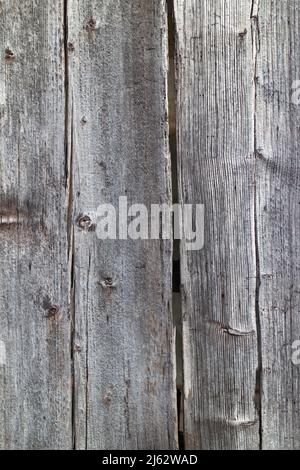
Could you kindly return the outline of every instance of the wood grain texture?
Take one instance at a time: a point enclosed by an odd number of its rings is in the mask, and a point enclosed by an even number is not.
[[[1,0],[0,5],[0,281],[0,338],[1,346],[0,377],[0,449],[58,449],[71,447],[71,389],[70,344],[70,322],[68,314],[68,247],[67,243],[64,138],[65,116],[63,26],[63,1]]]
[[[185,436],[187,449],[258,449],[260,444],[259,427],[259,399],[257,391],[257,370],[259,366],[256,309],[255,195],[254,176],[254,72],[255,66],[251,30],[252,2],[248,0],[216,1],[174,0],[177,35],[177,104],[178,152],[181,202],[205,204],[205,248],[199,252],[187,252],[182,245],[183,334],[185,388]]]
[[[81,228],[74,223],[74,322],[75,408],[75,444],[77,449],[171,449],[176,447],[176,406],[174,360],[174,341],[171,310],[171,295],[172,249],[170,242],[152,241],[100,241],[95,232]],[[69,143],[72,169],[73,223],[81,215],[88,215],[93,223],[92,213],[100,204],[109,203],[118,208],[119,196],[128,196],[128,204],[143,203],[149,208],[151,203],[170,203],[170,186],[167,111],[167,22],[165,1],[134,0],[129,2],[102,0],[68,0],[69,81],[69,112],[71,121]],[[112,280],[113,287],[104,285],[107,279]]]
[[[300,301],[300,242],[299,233],[300,223],[300,190],[299,183],[300,171],[299,148],[300,107],[297,101],[293,104],[293,82],[300,79],[300,6],[297,0],[270,1],[261,0],[257,12],[257,38],[256,105],[256,145],[257,227],[260,275],[259,306],[262,343],[262,445],[264,449],[300,449],[300,366],[292,363],[292,344],[300,338],[299,305]]]

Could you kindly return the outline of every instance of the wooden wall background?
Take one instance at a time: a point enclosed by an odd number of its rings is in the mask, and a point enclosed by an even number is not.
[[[48,0],[0,0],[0,449],[174,449],[178,447],[178,413],[176,391],[183,371],[184,436],[186,449],[300,449],[300,368],[292,363],[292,343],[300,339],[300,222],[299,149],[300,109],[291,99],[294,81],[300,80],[300,5],[298,0]],[[127,195],[129,203],[171,203],[176,194],[182,203],[205,204],[205,248],[191,253],[181,246],[181,317],[172,315],[172,300],[177,302],[173,310],[179,311],[180,296],[172,294],[173,247],[171,241],[99,241],[92,229],[92,211],[102,203],[118,204],[118,196]],[[183,368],[178,368],[175,337],[181,339]],[[169,136],[173,155],[171,166]]]

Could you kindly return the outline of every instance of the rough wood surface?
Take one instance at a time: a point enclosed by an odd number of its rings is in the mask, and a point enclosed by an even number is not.
[[[300,301],[300,245],[299,230],[300,192],[299,181],[300,175],[299,142],[300,112],[299,99],[293,100],[293,82],[300,80],[300,5],[298,0],[269,1],[263,0],[257,9],[257,29],[256,112],[256,142],[257,230],[260,286],[259,293],[259,307],[262,344],[262,446],[266,449],[300,449],[300,365],[292,363],[292,343],[300,339],[299,305]]]
[[[176,408],[174,358],[174,343],[171,310],[171,283],[172,251],[170,242],[150,241],[99,241],[94,231],[79,228],[75,223],[73,242],[74,258],[74,310],[75,334],[74,338],[75,390],[75,446],[79,449],[89,448],[134,449],[174,448],[176,444]],[[70,152],[69,159],[73,168],[70,178],[70,186],[73,197],[72,219],[76,221],[80,215],[88,215],[93,223],[92,213],[102,203],[111,203],[117,208],[120,196],[128,196],[128,204],[143,203],[150,209],[150,203],[170,202],[170,186],[167,113],[167,29],[166,6],[163,0],[108,1],[94,0],[68,0],[68,7]]]
[[[0,449],[55,449],[71,447],[71,378],[70,355],[70,323],[68,313],[68,248],[67,243],[64,138],[65,106],[64,87],[63,8],[63,1],[2,0],[0,6],[0,266]]]
[[[300,179],[299,148],[300,84],[300,6],[298,0],[169,0],[170,13],[174,8],[176,49],[173,34],[169,34],[169,57],[176,56],[177,106],[174,110],[174,71],[170,62],[169,103],[167,85],[168,68],[167,5],[166,0],[0,0],[0,449],[175,449],[177,444],[175,350],[172,311],[172,243],[168,241],[99,241],[95,228],[97,207],[105,202],[118,208],[119,196],[128,196],[128,205],[172,202],[168,130],[175,147],[176,127],[180,202],[205,205],[205,246],[201,251],[187,252],[183,241],[181,251],[185,441],[186,449],[300,449],[300,366],[292,361],[293,341],[299,341],[300,249],[299,235]],[[174,319],[181,322],[176,293],[174,297]],[[181,389],[181,358],[179,353],[177,383]],[[173,171],[174,200],[177,200],[177,174]]]
[[[259,366],[256,307],[255,198],[254,173],[254,61],[250,19],[252,8],[251,0],[214,1],[174,0],[177,35],[177,112],[179,172],[181,200],[185,203],[201,203],[205,205],[205,248],[197,252],[186,252],[184,243],[182,249],[183,329],[185,397],[185,436],[187,449],[258,449],[260,442],[259,404],[257,370]]]

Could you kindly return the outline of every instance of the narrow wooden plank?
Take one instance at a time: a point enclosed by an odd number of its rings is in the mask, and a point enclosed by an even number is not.
[[[71,415],[70,322],[68,316],[68,248],[67,243],[64,144],[65,101],[64,96],[63,1],[3,0],[0,4],[0,224],[0,404],[0,449],[58,449],[71,447]]]
[[[257,210],[260,281],[259,303],[262,344],[262,425],[263,429],[262,444],[264,449],[300,449],[300,365],[292,362],[292,343],[300,339],[299,301],[300,289],[300,240],[299,236],[300,208],[300,161],[299,157],[300,139],[299,132],[300,122],[299,87],[293,90],[293,82],[300,80],[300,6],[298,0],[284,0],[279,2],[263,0],[257,10],[257,29],[258,39],[256,83],[257,105],[256,121],[257,171]]]
[[[186,252],[186,244],[182,246],[183,332],[185,388],[185,418],[186,448],[191,449],[259,449],[259,413],[256,394],[258,359],[256,313],[255,303],[256,279],[254,192],[254,67],[250,17],[253,3],[249,0],[214,1],[174,0],[177,31],[178,104],[177,108],[178,150],[181,202],[205,205],[205,247],[200,251]]]
[[[74,343],[76,448],[81,449],[149,449],[160,448],[171,449],[176,446],[176,405],[174,363],[174,343],[171,310],[171,242],[119,240],[101,241],[88,226],[94,224],[93,213],[101,203],[110,203],[117,209],[120,196],[128,196],[128,204],[140,203],[149,208],[152,203],[170,203],[170,195],[167,112],[167,22],[165,1],[134,0],[129,2],[102,0],[68,0],[70,112],[73,118],[71,133],[73,170],[74,269],[75,289],[74,313],[75,329]],[[80,216],[91,218],[87,223]]]

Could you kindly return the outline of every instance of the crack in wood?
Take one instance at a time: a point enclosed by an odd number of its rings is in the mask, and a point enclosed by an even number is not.
[[[255,389],[254,396],[254,401],[259,417],[259,446],[261,450],[263,446],[262,439],[263,434],[262,423],[262,369],[262,343],[261,332],[260,309],[260,304],[259,300],[261,281],[260,265],[259,246],[258,235],[257,204],[258,206],[256,180],[258,155],[260,155],[261,149],[258,148],[257,141],[257,65],[257,58],[260,48],[259,10],[260,4],[260,0],[252,0],[252,5],[250,17],[251,23],[254,72],[253,82],[254,86],[254,103],[253,126],[254,134],[253,138],[254,144],[254,228],[256,271],[255,305],[256,326],[257,338],[258,367],[257,368]]]
[[[69,67],[69,53],[73,52],[74,48],[70,48],[70,44],[68,30],[68,0],[64,0],[64,5],[64,60],[65,78],[65,180],[67,207],[67,231],[68,247],[69,281],[69,306],[70,328],[70,341],[71,373],[71,403],[72,435],[72,439],[73,451],[76,447],[75,399],[76,395],[75,370],[75,359],[74,354],[78,347],[75,343],[75,272],[74,259],[75,255],[74,240],[73,213],[73,152],[74,128],[73,103],[70,98]]]
[[[168,110],[169,132],[169,146],[171,157],[172,189],[172,196],[173,204],[178,203],[178,175],[177,142],[176,135],[177,131],[176,124],[176,71],[175,61],[176,39],[175,13],[174,6],[174,0],[167,0],[168,30],[168,59],[169,63],[168,86]],[[180,388],[177,383],[177,410],[178,432],[177,440],[179,449],[183,450],[185,448],[184,439],[184,424],[183,403],[184,399],[183,394],[183,383]],[[174,324],[177,324],[176,330],[176,375],[180,377],[184,377],[183,368],[183,351],[182,344],[178,344],[182,337],[182,324],[179,326],[173,310],[173,316]],[[173,252],[173,297],[175,292],[180,293],[180,280],[181,276],[180,261],[180,245],[174,241]],[[177,261],[175,251],[179,253],[179,258]],[[182,317],[179,322],[182,323]],[[181,314],[181,305],[180,312]]]

